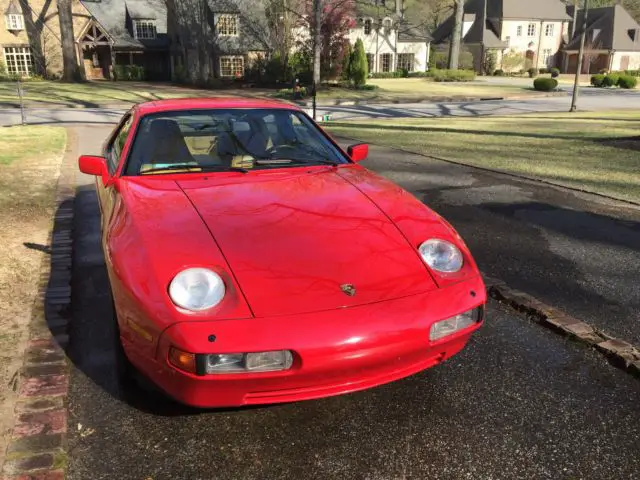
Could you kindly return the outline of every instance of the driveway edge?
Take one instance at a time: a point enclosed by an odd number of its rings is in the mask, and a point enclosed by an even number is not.
[[[500,280],[484,276],[488,295],[494,299],[525,315],[535,322],[560,334],[596,350],[602,354],[613,365],[640,379],[640,349],[628,343],[610,336],[585,322],[573,317],[558,309],[548,305],[528,294],[511,288]]]
[[[14,416],[14,426],[2,471],[2,480],[64,480],[67,458],[67,426],[68,410],[67,397],[69,385],[70,366],[64,352],[68,343],[67,328],[70,320],[71,294],[71,276],[73,244],[73,228],[76,162],[74,147],[76,140],[75,133],[67,128],[67,142],[55,193],[56,210],[53,225],[49,235],[49,244],[51,249],[50,262],[45,261],[41,266],[37,296],[34,302],[29,329],[29,341],[23,355],[23,361],[18,384],[19,394]]]

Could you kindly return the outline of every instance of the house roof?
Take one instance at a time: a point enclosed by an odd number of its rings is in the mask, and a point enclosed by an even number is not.
[[[626,11],[622,5],[617,4],[613,6],[589,9],[587,16],[587,28],[586,41],[590,48],[595,48],[605,50],[628,51],[640,51],[640,26],[630,14]],[[584,21],[584,10],[578,10],[576,36],[566,45],[565,50],[578,50],[582,31],[582,25]],[[572,16],[574,12],[574,7],[567,7],[567,13]]]
[[[569,20],[570,18],[567,14],[565,4],[560,0],[487,0],[487,14],[488,18],[535,20]],[[481,3],[485,0],[480,0],[475,3]]]
[[[4,13],[6,14],[4,15],[15,14],[20,15],[22,14],[22,10],[18,4],[15,0],[11,0],[7,8]]]
[[[398,26],[398,42],[405,43],[422,43],[429,42],[433,39],[428,29],[425,24],[418,24],[407,21],[403,16],[397,14],[395,1],[389,0],[383,3],[375,0],[362,0],[355,3],[355,12],[356,18],[372,18],[376,24],[387,18],[391,19],[394,25]]]
[[[501,20],[517,19],[528,20],[566,21],[571,20],[566,10],[565,4],[558,0],[468,0],[464,8],[464,22],[474,22],[465,36],[464,42],[469,44],[480,43],[489,48],[506,48],[508,44],[500,39]],[[433,33],[434,42],[440,43],[450,38],[454,24],[454,18],[452,14],[448,19],[443,22]],[[485,2],[486,4],[486,18],[483,22]]]
[[[167,14],[165,2],[160,0],[81,0],[81,3],[112,39],[114,47],[126,49],[167,48],[169,43],[167,32]],[[141,19],[156,21],[157,39],[141,40],[135,39],[132,34],[133,20]]]

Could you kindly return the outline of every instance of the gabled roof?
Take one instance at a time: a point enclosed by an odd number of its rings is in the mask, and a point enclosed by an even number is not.
[[[161,0],[81,0],[81,3],[111,38],[115,47],[136,49],[151,48],[166,48],[169,42],[167,35],[167,14],[165,2]],[[156,23],[157,39],[141,40],[135,39],[131,32],[133,27],[132,21],[141,19],[152,20]]]
[[[471,26],[464,37],[463,41],[467,44],[482,44],[488,48],[507,48],[508,44],[500,39],[497,22],[493,19],[488,18],[483,20],[483,5],[482,0],[476,1],[472,0],[465,5],[465,13],[463,19],[464,22],[472,22]],[[450,39],[453,29],[455,20],[453,14],[439,26],[433,34],[434,42],[441,43]]]
[[[398,42],[405,43],[423,43],[432,41],[432,37],[426,25],[422,24],[419,25],[408,21],[402,16],[397,14],[395,2],[391,0],[384,2],[373,0],[360,0],[355,3],[355,14],[356,18],[372,18],[374,25],[386,18],[390,18],[394,25],[398,26]]]
[[[11,0],[7,8],[4,13],[5,13],[5,15],[11,14],[22,15],[22,10],[16,1],[17,0]]]
[[[587,19],[586,43],[589,47],[605,50],[628,51],[640,51],[640,26],[630,14],[621,5],[617,4],[613,6],[589,9]],[[564,49],[569,50],[578,50],[582,31],[581,27],[584,21],[584,10],[579,10],[577,24],[576,35]],[[567,7],[567,13],[572,16],[574,11],[573,7]]]

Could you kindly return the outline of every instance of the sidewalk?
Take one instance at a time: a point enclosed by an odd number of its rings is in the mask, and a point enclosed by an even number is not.
[[[640,268],[640,209],[625,204],[528,181],[447,163],[378,146],[371,146],[370,157],[363,165],[382,174],[410,191],[453,224],[468,244],[482,271],[507,283],[510,287],[523,291],[592,325],[606,333],[636,345],[640,344],[640,290],[637,285]]]

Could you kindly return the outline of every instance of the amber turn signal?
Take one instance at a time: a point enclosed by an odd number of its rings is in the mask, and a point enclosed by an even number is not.
[[[196,374],[196,358],[195,354],[191,353],[185,352],[174,347],[171,347],[169,351],[169,362],[175,367],[188,372]]]

